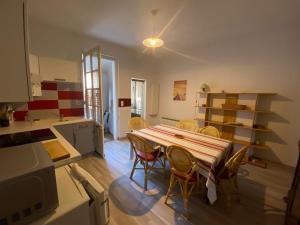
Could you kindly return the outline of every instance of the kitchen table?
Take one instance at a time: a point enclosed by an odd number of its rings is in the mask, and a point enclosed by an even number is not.
[[[157,125],[152,127],[147,128],[133,131],[133,134],[137,135],[162,146],[167,147],[173,145],[177,145],[186,149],[198,160],[199,173],[206,178],[207,196],[211,204],[215,202],[217,198],[216,190],[215,177],[215,169],[218,164],[226,157],[232,147],[232,142],[227,140],[206,135],[181,129],[172,126],[164,125]],[[182,138],[178,138],[178,135],[182,136]]]

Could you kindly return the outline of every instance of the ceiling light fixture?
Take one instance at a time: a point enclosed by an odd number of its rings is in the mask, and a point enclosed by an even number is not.
[[[161,47],[164,43],[164,41],[159,38],[153,37],[149,37],[151,38],[147,38],[143,40],[143,45],[147,47],[154,48]]]
[[[163,40],[159,38],[159,36],[154,35],[155,31],[155,16],[157,15],[158,11],[158,9],[153,9],[152,8],[151,13],[153,17],[153,24],[152,35],[149,37],[143,40],[143,42],[142,42],[144,46],[151,48],[157,48],[162,46],[163,44],[164,46],[164,42]]]

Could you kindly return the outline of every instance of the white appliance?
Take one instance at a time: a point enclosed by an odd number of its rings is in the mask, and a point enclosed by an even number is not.
[[[19,224],[17,225],[27,224],[53,211],[58,205],[58,199],[57,188],[53,163],[49,156],[40,143],[32,143],[22,145],[0,148],[0,224],[8,225]],[[14,133],[12,136],[16,136]]]
[[[59,204],[58,208],[54,212],[31,224],[32,225],[98,225],[104,225],[109,223],[109,208],[107,195],[103,188],[91,175],[76,164],[71,165],[73,166],[66,166],[55,169],[56,176]]]
[[[104,225],[108,224],[110,219],[109,206],[109,200],[107,192],[104,189],[88,172],[83,169],[76,163],[75,163],[71,165],[71,174],[80,182],[81,182],[88,194],[91,199],[90,202],[90,217],[91,225]]]

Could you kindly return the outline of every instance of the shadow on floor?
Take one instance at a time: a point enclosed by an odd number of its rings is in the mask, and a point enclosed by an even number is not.
[[[109,188],[109,195],[113,203],[121,210],[127,214],[137,216],[143,215],[150,211],[151,209],[159,200],[164,194],[164,193],[157,189],[153,182],[149,180],[148,183],[148,191],[146,192],[143,191],[143,187],[139,184],[143,184],[143,176],[140,174],[135,174],[135,181],[130,180],[128,175],[124,175],[120,177],[112,182]]]

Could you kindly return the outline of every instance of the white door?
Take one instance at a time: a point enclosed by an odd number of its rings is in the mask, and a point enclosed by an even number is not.
[[[103,113],[102,90],[102,79],[101,56],[101,48],[97,47],[89,51],[83,53],[83,78],[84,96],[85,116],[90,119],[94,119],[97,125],[98,139],[99,148],[97,148],[99,153],[104,157],[103,150],[104,130],[103,117]]]

